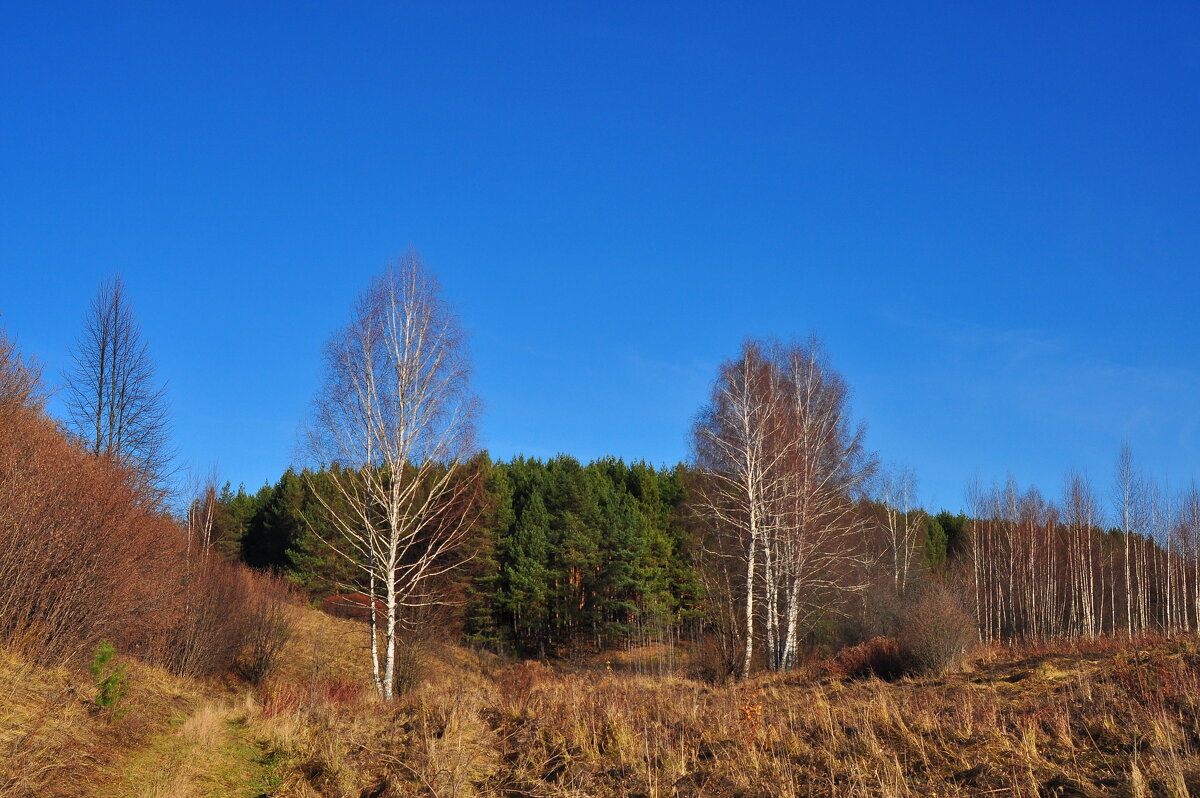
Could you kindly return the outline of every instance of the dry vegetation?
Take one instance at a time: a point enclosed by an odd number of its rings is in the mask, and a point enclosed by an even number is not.
[[[498,796],[673,795],[1186,795],[1199,786],[1197,691],[1200,657],[1189,641],[1148,645],[1129,650],[990,651],[962,672],[938,678],[907,678],[894,682],[848,678],[835,662],[817,660],[798,672],[717,687],[678,676],[648,677],[607,669],[560,671],[534,663],[507,664],[448,648],[427,665],[426,683],[390,707],[367,701],[325,702],[265,718],[259,728],[287,764],[279,795],[494,795]]]
[[[296,607],[282,668],[258,687],[229,679],[196,681],[128,660],[130,689],[122,717],[96,708],[87,674],[39,668],[12,654],[0,658],[4,702],[0,707],[0,785],[11,795],[471,796],[1086,795],[1188,795],[1200,787],[1200,649],[1192,639],[1036,649],[986,649],[957,672],[938,677],[849,677],[847,657],[814,659],[796,671],[717,686],[678,675],[648,676],[635,674],[637,654],[562,670],[534,662],[515,663],[453,646],[429,645],[421,658],[421,685],[390,704],[377,700],[362,665],[363,625]]]

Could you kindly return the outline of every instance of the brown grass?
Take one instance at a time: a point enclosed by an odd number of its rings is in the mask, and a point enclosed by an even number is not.
[[[828,664],[721,688],[675,676],[647,677],[612,671],[565,671],[534,663],[508,664],[453,648],[443,648],[427,664],[430,681],[392,706],[379,705],[367,695],[348,703],[320,703],[262,720],[261,730],[288,762],[279,795],[596,796],[744,795],[949,796],[988,795],[1187,795],[1200,788],[1198,685],[1200,658],[1189,641],[1113,653],[996,652],[966,671],[940,678],[906,678],[895,683],[840,677]]]
[[[298,609],[280,670],[262,685],[176,679],[164,671],[130,662],[129,713],[118,721],[88,709],[86,676],[37,668],[11,655],[0,655],[0,681],[9,700],[0,707],[1,794],[49,795],[496,796],[1022,796],[1189,795],[1200,789],[1200,646],[1192,639],[983,650],[960,672],[940,677],[849,678],[835,661],[815,662],[800,671],[718,686],[678,676],[641,676],[618,664],[569,669],[532,662],[514,663],[446,644],[422,648],[424,683],[399,700],[386,705],[373,698],[363,652],[364,625]]]
[[[121,779],[123,754],[144,743],[168,724],[186,718],[201,697],[200,685],[176,679],[164,670],[118,655],[118,659],[126,669],[128,689],[116,712],[95,706],[96,689],[87,671],[40,667],[14,651],[0,650],[0,796],[66,796],[103,794]]]

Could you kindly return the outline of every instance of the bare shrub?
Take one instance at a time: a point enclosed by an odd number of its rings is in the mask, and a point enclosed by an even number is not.
[[[175,623],[166,630],[164,665],[176,675],[195,677],[230,671],[234,668],[251,626],[249,581],[244,570],[216,555],[197,559],[192,565],[179,597]]]
[[[888,583],[874,579],[861,596],[861,604],[857,612],[850,612],[835,620],[833,629],[834,641],[842,646],[851,646],[879,637],[895,638],[899,635],[905,610],[905,599]]]
[[[719,632],[704,632],[689,646],[687,662],[687,674],[692,678],[713,683],[723,683],[735,675],[738,668],[740,651],[736,646],[731,644],[731,636],[723,635]]]
[[[834,663],[843,674],[851,678],[862,678],[873,676],[890,681],[898,678],[906,673],[908,661],[898,641],[894,638],[881,636],[873,638],[863,643],[842,649],[835,657]]]
[[[919,672],[938,674],[956,668],[965,658],[978,639],[975,622],[952,592],[941,584],[928,587],[906,614],[900,638],[901,646],[913,669]]]
[[[163,604],[170,599],[178,572],[172,567],[172,552],[178,541],[177,530],[140,488],[133,474],[109,458],[96,458],[71,445],[53,421],[39,408],[37,376],[0,334],[0,488],[0,642],[19,649],[42,664],[78,659],[105,638],[132,654],[146,651]]]
[[[232,670],[244,646],[253,679],[268,673],[286,635],[282,586],[208,550],[191,555],[184,530],[161,509],[158,493],[133,466],[124,465],[116,455],[92,453],[72,442],[43,411],[36,366],[25,361],[0,331],[0,644],[21,651],[40,665],[80,661],[104,639],[119,651],[162,664],[178,675],[199,676]]]
[[[732,563],[735,559],[731,552],[725,550],[722,556],[696,556],[693,565],[705,598],[701,612],[694,616],[684,636],[690,641],[687,673],[692,677],[715,683],[723,682],[736,675],[744,657],[744,649],[739,618],[738,595]],[[701,548],[711,553],[720,551],[730,542],[718,534],[696,513],[686,520],[693,527],[690,532],[703,541]],[[696,489],[690,481],[697,478],[689,475],[688,491]]]
[[[11,407],[26,407],[32,409],[39,409],[45,405],[46,393],[41,378],[42,371],[41,366],[36,360],[22,355],[12,340],[0,329],[0,405]]]
[[[369,608],[372,604],[371,598],[366,594],[361,592],[350,592],[331,595],[323,600],[320,605],[320,610],[335,617],[369,622],[371,613]],[[377,624],[382,625],[385,617],[386,604],[377,598],[374,603]]]
[[[509,669],[498,683],[498,705],[512,717],[524,717],[528,711],[537,685],[546,678],[547,667],[536,661],[525,661]]]
[[[250,575],[252,589],[247,601],[247,614],[246,637],[243,650],[238,664],[240,673],[252,684],[259,685],[277,668],[279,656],[292,633],[289,611],[289,601],[292,597],[292,591],[286,581],[279,577]]]
[[[269,718],[322,708],[347,705],[358,702],[366,692],[366,687],[359,681],[335,677],[329,678],[311,679],[307,682],[280,680],[265,681],[261,686],[260,697],[263,717]]]

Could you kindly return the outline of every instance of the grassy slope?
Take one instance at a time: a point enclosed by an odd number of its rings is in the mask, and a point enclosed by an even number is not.
[[[129,712],[119,720],[91,710],[87,675],[35,669],[12,654],[0,654],[0,784],[0,794],[137,796],[376,795],[499,796],[678,795],[759,796],[790,795],[1187,795],[1200,789],[1200,658],[1189,640],[1128,650],[987,652],[962,674],[892,683],[848,680],[822,663],[792,674],[717,687],[679,677],[643,677],[618,670],[566,671],[531,663],[511,664],[450,646],[423,649],[422,686],[387,707],[369,695],[361,626],[301,610],[283,671],[261,692],[231,683],[198,683],[130,662]]]

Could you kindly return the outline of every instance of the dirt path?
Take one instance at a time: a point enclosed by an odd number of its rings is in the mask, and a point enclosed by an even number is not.
[[[188,717],[168,732],[152,738],[145,746],[129,755],[122,768],[126,780],[121,795],[142,798],[201,798],[221,796],[236,796],[247,798],[270,795],[277,782],[275,762],[267,750],[253,738],[246,726],[246,709],[228,700],[211,700],[203,703]]]

